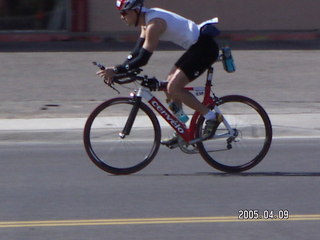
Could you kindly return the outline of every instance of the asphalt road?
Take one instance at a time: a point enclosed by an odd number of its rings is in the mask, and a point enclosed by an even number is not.
[[[128,176],[114,176],[104,172],[91,163],[85,153],[81,143],[38,143],[0,144],[1,167],[0,172],[1,204],[0,234],[2,239],[11,240],[42,240],[61,239],[68,240],[109,239],[181,239],[265,239],[317,239],[320,233],[319,227],[320,215],[319,201],[320,197],[319,139],[276,139],[269,154],[258,166],[247,172],[235,175],[226,174],[211,168],[198,155],[186,155],[177,150],[172,151],[162,148],[154,161],[147,168],[136,174]],[[238,219],[242,210],[258,210],[261,217],[265,211],[270,214],[279,215],[281,210],[288,210],[289,219],[260,219],[254,220]]]
[[[83,121],[98,104],[107,99],[118,95],[112,90],[105,87],[101,80],[95,76],[96,69],[91,65],[91,61],[100,61],[109,65],[121,62],[128,52],[103,52],[104,48],[87,49],[83,46],[67,52],[68,48],[53,49],[31,45],[29,50],[22,46],[0,46],[0,81],[0,162],[0,239],[13,240],[62,239],[66,240],[111,239],[218,239],[318,239],[320,231],[319,182],[320,172],[319,155],[320,117],[319,73],[320,53],[318,44],[307,42],[294,43],[288,42],[279,47],[255,48],[254,43],[246,48],[235,48],[234,54],[238,71],[234,74],[228,74],[223,71],[221,64],[216,65],[216,78],[215,91],[217,95],[236,94],[246,95],[258,101],[268,112],[274,125],[275,139],[269,154],[260,164],[250,171],[239,175],[224,174],[211,168],[201,158],[162,148],[154,162],[140,173],[130,176],[112,176],[103,172],[92,164],[86,155],[81,140]],[[164,79],[181,52],[168,50],[156,52],[144,72]],[[260,215],[266,209],[268,214],[273,210],[275,215],[281,210],[289,210],[289,220],[270,219],[266,221],[238,219],[240,210],[258,210]],[[130,89],[120,87],[121,95],[127,95]],[[192,84],[203,85],[203,77]],[[70,129],[70,123],[77,126]]]

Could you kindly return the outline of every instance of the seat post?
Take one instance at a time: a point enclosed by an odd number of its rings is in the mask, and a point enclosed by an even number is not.
[[[214,70],[213,66],[212,66],[208,68],[207,73],[206,85],[212,86],[212,83]]]

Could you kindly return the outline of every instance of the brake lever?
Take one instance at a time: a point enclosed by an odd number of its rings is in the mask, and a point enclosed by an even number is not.
[[[119,91],[114,87],[110,84],[109,85],[106,81],[106,79],[104,79],[105,84],[109,87],[111,88],[119,94],[120,94],[120,91]]]
[[[111,88],[119,94],[120,94],[120,91],[119,91],[114,87],[112,85],[108,86]]]
[[[105,66],[99,63],[94,61],[93,63],[92,61],[93,65],[97,66],[100,70],[105,70]],[[111,85],[107,84],[107,85],[119,94],[120,94],[120,91],[119,91],[114,87]],[[104,81],[106,84],[105,80]]]

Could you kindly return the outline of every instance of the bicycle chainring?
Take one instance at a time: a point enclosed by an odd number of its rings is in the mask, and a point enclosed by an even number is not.
[[[184,141],[179,135],[178,137],[178,145],[182,152],[189,154],[194,154],[198,153],[198,150],[196,145],[194,144],[189,144]]]

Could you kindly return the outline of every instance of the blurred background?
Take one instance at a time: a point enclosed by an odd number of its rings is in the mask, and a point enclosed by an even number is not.
[[[234,94],[244,95],[256,100],[266,109],[272,121],[274,141],[271,150],[263,161],[250,172],[233,175],[216,172],[197,156],[161,148],[156,160],[142,172],[132,177],[110,177],[95,167],[90,161],[84,150],[82,138],[85,122],[90,113],[106,99],[128,95],[136,85],[116,86],[121,95],[105,85],[102,79],[96,76],[97,68],[91,64],[94,60],[110,66],[124,62],[137,37],[137,29],[127,27],[121,20],[115,6],[115,0],[0,0],[0,185],[1,239],[25,240],[70,239],[84,240],[91,239],[213,239],[266,239],[282,240],[295,239],[318,239],[320,232],[319,226],[320,172],[320,93],[319,69],[320,61],[320,0],[146,0],[147,7],[160,7],[174,11],[199,23],[210,18],[219,17],[220,21],[218,26],[222,33],[217,41],[227,41],[232,48],[237,71],[233,74],[226,74],[221,63],[215,64],[214,92],[219,96]],[[195,223],[136,225],[93,226],[97,219],[124,219],[237,216],[241,209],[276,210],[287,209],[298,221],[240,222],[225,222],[223,218],[215,223]],[[183,52],[175,46],[166,46],[160,51],[156,51],[142,73],[164,80],[172,67]],[[91,221],[90,226],[64,226],[68,219]],[[193,82],[191,86],[203,86],[205,74]],[[44,227],[51,220],[62,225],[55,227]],[[172,132],[162,126],[163,136],[172,136]],[[154,94],[165,103],[165,95],[161,92]],[[126,155],[135,155],[135,149],[131,149]],[[40,222],[39,226],[30,226],[35,221]],[[185,108],[186,114],[192,114],[191,110]],[[24,227],[11,228],[12,224]]]
[[[71,9],[70,1],[64,0],[0,0],[0,23],[1,31],[6,31],[9,33],[12,31],[32,31],[34,32],[46,30],[49,31],[73,31],[69,27],[70,23],[68,23],[69,19],[69,15],[72,10]]]
[[[114,0],[0,0],[0,41],[32,41],[55,40],[70,40],[78,38],[92,40],[103,40],[113,38],[130,41],[132,36],[135,36],[136,30],[128,27],[120,21],[119,15],[116,9]],[[286,38],[302,38],[307,39],[319,37],[320,16],[318,12],[320,8],[320,1],[310,0],[301,1],[297,0],[262,0],[258,1],[252,0],[195,0],[183,1],[161,0],[146,0],[146,7],[160,7],[174,11],[191,19],[198,23],[214,17],[219,17],[220,21],[219,26],[225,37],[233,38],[259,38],[270,38],[278,40],[286,33]],[[283,34],[279,38],[279,33]]]

